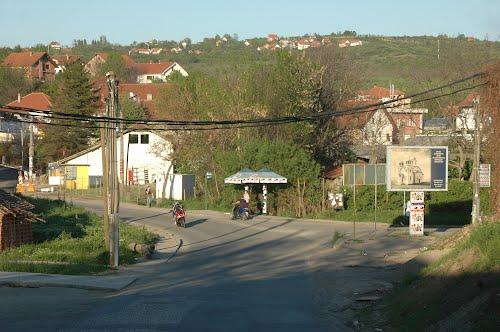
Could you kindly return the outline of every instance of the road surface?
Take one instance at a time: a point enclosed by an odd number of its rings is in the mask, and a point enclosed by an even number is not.
[[[168,261],[139,267],[132,267],[119,273],[138,276],[138,280],[126,289],[115,293],[51,288],[27,289],[4,288],[0,290],[0,323],[3,331],[17,330],[106,331],[112,330],[133,331],[323,331],[343,329],[342,322],[324,316],[322,296],[325,292],[318,292],[318,271],[325,261],[324,254],[331,252],[331,241],[334,230],[348,234],[352,229],[349,223],[303,222],[290,219],[261,217],[248,221],[230,221],[228,216],[216,212],[198,213],[187,211],[187,229],[178,229],[171,224],[171,215],[164,210],[125,204],[121,206],[120,215],[125,222],[138,221],[176,234],[183,244],[176,256]],[[103,210],[100,202],[81,200],[74,203],[98,212]],[[362,223],[358,228],[359,234],[368,233],[374,226]],[[340,291],[346,287],[344,281],[334,286]],[[344,280],[354,279],[357,274],[350,274]],[[332,273],[329,278],[336,279]]]

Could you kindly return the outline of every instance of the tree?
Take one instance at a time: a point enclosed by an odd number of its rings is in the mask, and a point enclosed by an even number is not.
[[[96,98],[92,90],[92,85],[82,63],[76,62],[68,65],[65,71],[56,77],[57,87],[55,95],[53,97],[53,107],[54,111],[71,114],[89,116],[93,115],[96,110],[95,106]],[[51,125],[47,126],[44,137],[37,148],[39,160],[43,162],[51,162],[66,157],[83,149],[88,145],[90,139],[95,136],[96,129],[86,128],[93,125],[86,122],[74,120],[51,119]]]
[[[100,72],[103,76],[108,72],[113,71],[118,79],[125,82],[136,82],[137,76],[137,71],[133,68],[127,67],[123,58],[122,55],[116,52],[110,52],[106,61],[100,67]]]
[[[129,120],[134,119],[147,120],[147,116],[145,111],[141,105],[137,102],[129,98],[124,97],[120,97],[120,108],[123,114],[124,119],[128,119]]]
[[[0,104],[5,104],[17,99],[17,93],[24,95],[32,91],[33,86],[23,75],[22,71],[6,67],[0,67]]]

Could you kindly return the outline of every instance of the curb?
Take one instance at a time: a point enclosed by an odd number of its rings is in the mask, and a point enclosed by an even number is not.
[[[15,276],[4,278],[7,280],[0,280],[0,286],[13,287],[39,288],[46,287],[50,287],[69,288],[89,290],[110,291],[118,291],[124,289],[138,279],[135,277],[120,278],[123,282],[113,284],[112,280],[104,280],[110,277],[84,276],[76,276],[58,275],[27,273],[11,273]],[[67,279],[73,279],[70,277],[77,278],[84,278],[89,280],[78,283]],[[104,282],[102,281],[109,283],[107,284],[99,285],[99,282]],[[51,279],[55,279],[59,278],[63,280],[48,280]],[[33,278],[33,281],[28,279]]]

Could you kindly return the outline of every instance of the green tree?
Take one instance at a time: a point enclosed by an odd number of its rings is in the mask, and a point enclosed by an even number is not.
[[[47,126],[44,137],[41,141],[37,149],[38,153],[38,159],[43,162],[48,162],[57,160],[66,157],[83,149],[88,145],[90,139],[95,136],[96,130],[88,127],[93,125],[91,123],[75,120],[51,119],[51,125]],[[53,97],[53,107],[54,111],[71,114],[90,116],[96,113],[96,109],[95,104],[96,100],[89,77],[86,73],[82,64],[76,62],[67,66],[66,70],[61,74],[57,76],[57,89]]]
[[[117,78],[122,81],[127,82],[131,82],[135,83],[137,78],[137,72],[134,68],[127,66],[121,54],[114,52],[110,52],[106,61],[100,67],[100,73],[103,75],[110,71],[114,72]]]
[[[5,104],[17,99],[17,93],[24,95],[32,91],[33,86],[29,81],[25,79],[21,71],[13,69],[6,67],[0,67],[0,104]]]
[[[129,119],[127,120],[136,119],[147,120],[147,116],[145,111],[143,107],[137,102],[129,98],[123,97],[121,95],[120,100],[120,108],[123,114],[124,119]]]

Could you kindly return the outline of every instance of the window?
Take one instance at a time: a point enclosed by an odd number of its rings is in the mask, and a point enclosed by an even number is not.
[[[154,80],[154,76],[147,75],[149,76],[146,77],[148,81],[153,81]]]
[[[389,142],[391,141],[390,136],[390,135],[388,132],[386,135],[386,141]]]
[[[139,142],[139,138],[137,134],[130,134],[129,137],[129,144],[138,144]]]
[[[141,144],[149,144],[149,134],[141,134]]]
[[[146,97],[147,102],[148,101],[151,101],[153,98],[152,94],[150,94],[148,93]]]
[[[50,69],[50,66],[47,62],[45,65],[45,69],[48,70]]]

